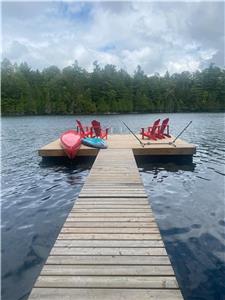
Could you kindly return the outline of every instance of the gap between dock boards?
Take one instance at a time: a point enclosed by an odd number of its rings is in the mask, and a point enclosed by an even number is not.
[[[32,290],[29,299],[58,300],[64,299],[89,300],[93,299],[100,300],[143,300],[152,299],[177,300],[183,299],[177,281],[151,208],[131,149],[107,149],[99,152],[80,194],[62,228],[46,262]]]

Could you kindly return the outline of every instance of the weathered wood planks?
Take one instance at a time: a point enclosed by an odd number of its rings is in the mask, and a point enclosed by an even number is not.
[[[136,275],[128,276],[122,276],[118,275],[114,276],[87,276],[89,275],[81,276],[77,275],[77,276],[72,275],[68,276],[52,275],[47,276],[43,275],[37,279],[35,286],[37,287],[48,288],[52,287],[55,288],[59,287],[64,288],[100,288],[98,287],[105,288],[155,288],[153,289],[160,288],[177,289],[178,287],[176,280],[174,276],[134,276]]]
[[[172,290],[166,289],[168,290],[162,289],[134,289],[136,288],[128,289],[118,289],[88,288],[66,288],[68,289],[62,288],[33,288],[32,299],[35,300],[127,300],[125,299],[134,300],[138,299],[143,300],[178,300],[182,299],[179,289]]]
[[[75,268],[71,265],[61,265],[60,269],[57,265],[45,265],[42,271],[42,275],[50,275],[54,276],[59,275],[63,276],[76,275],[98,275],[103,276],[105,275],[110,276],[108,275],[130,276],[134,275],[136,276],[140,275],[145,276],[147,275],[152,276],[162,275],[163,274],[167,276],[174,276],[173,268],[169,265],[156,266],[154,265],[133,265],[135,266],[130,265],[125,267],[122,265],[96,265],[92,266],[84,265],[79,265]]]
[[[149,204],[136,164],[133,154],[131,149],[109,149],[100,151],[81,192],[64,225],[36,282],[29,299],[57,300],[61,299],[68,300],[76,299],[89,300],[93,299],[100,300],[134,300],[138,299],[145,300],[149,299],[166,300],[179,300],[183,299],[173,270],[152,211]]]
[[[78,265],[132,265],[170,265],[170,262],[168,256],[142,256],[134,255],[124,256],[120,255],[116,256],[103,256],[93,255],[85,256],[81,255],[73,256],[64,256],[66,255],[53,256],[49,255],[47,262],[46,260],[46,265],[58,265],[59,269],[62,265],[74,265],[75,268],[77,264]]]

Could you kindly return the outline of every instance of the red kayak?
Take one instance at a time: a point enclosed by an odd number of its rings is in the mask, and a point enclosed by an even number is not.
[[[74,130],[69,130],[60,135],[60,138],[61,144],[67,155],[70,159],[73,159],[76,155],[81,145],[81,137],[79,133],[78,133]]]

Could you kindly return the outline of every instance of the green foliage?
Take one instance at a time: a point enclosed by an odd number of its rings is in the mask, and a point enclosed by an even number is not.
[[[77,62],[61,70],[55,66],[48,67],[41,72],[32,70],[25,62],[19,65],[11,63],[8,59],[4,59],[1,64],[2,74],[1,94],[2,112],[3,115],[23,115],[46,114],[84,114],[107,113],[152,112],[188,112],[211,111],[225,111],[225,70],[212,65],[202,71],[197,71],[193,73],[187,72],[171,75],[167,72],[163,77],[158,74],[147,76],[139,65],[133,76],[129,75],[125,70],[117,70],[114,65],[107,65],[102,69],[97,62],[93,62],[94,70],[89,73],[80,67]]]

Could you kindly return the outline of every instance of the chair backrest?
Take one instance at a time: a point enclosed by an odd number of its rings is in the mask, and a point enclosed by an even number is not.
[[[79,131],[80,129],[81,134],[85,134],[83,127],[80,121],[78,120],[76,120],[76,121],[78,125]]]
[[[93,120],[92,123],[93,128],[96,135],[97,136],[101,136],[101,126],[100,122],[96,121],[98,120]]]
[[[158,126],[159,126],[160,120],[161,119],[157,119],[153,124],[151,131],[151,134],[155,134],[156,131]]]
[[[159,133],[162,134],[163,134],[169,122],[169,118],[165,118],[167,119],[164,119],[160,128]]]

